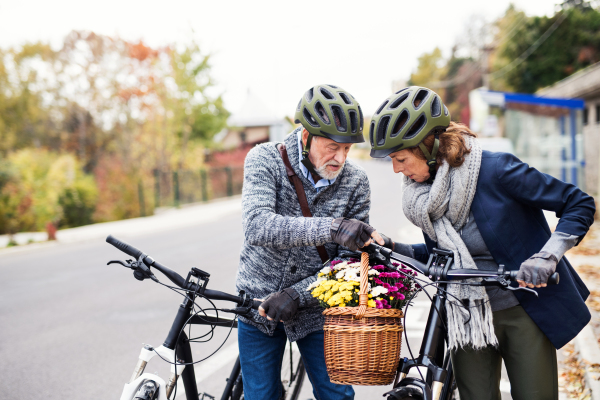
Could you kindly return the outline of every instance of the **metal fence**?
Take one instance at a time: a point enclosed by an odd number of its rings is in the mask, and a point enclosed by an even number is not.
[[[153,194],[154,200],[154,208],[163,207],[177,207],[184,204],[209,201],[209,200],[241,194],[243,182],[243,166],[212,168],[196,170],[184,170],[168,171],[154,170]],[[148,200],[148,196],[144,196],[143,191],[148,186],[140,184],[140,196],[141,202],[140,209],[148,207],[142,207],[143,199]]]

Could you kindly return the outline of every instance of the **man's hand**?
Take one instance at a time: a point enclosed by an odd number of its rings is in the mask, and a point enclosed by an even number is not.
[[[546,287],[548,279],[555,271],[558,261],[553,254],[546,252],[541,252],[535,254],[521,264],[517,277],[517,281],[520,287],[526,287],[533,288]]]
[[[361,221],[354,219],[341,218],[335,218],[331,226],[331,233],[333,241],[354,251],[356,251],[365,246],[370,244],[373,239],[382,246],[385,243],[380,234],[371,226]]]
[[[390,238],[383,234],[380,235],[384,242],[384,243],[382,246],[394,251],[394,241]]]
[[[296,313],[300,303],[299,295],[294,288],[287,288],[282,291],[275,293],[260,305],[258,310],[260,315],[267,318],[268,320],[272,320],[284,322],[292,318]]]

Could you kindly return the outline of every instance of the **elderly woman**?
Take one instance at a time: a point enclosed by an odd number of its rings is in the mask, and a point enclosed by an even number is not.
[[[518,285],[536,288],[539,298],[523,291],[512,291],[464,285],[448,285],[449,299],[447,303],[448,341],[461,400],[501,399],[499,387],[502,359],[505,364],[511,384],[511,392],[514,400],[558,399],[558,385],[556,351],[572,339],[590,321],[590,314],[584,302],[589,292],[563,254],[582,240],[593,221],[595,209],[594,199],[573,185],[565,183],[530,167],[511,154],[482,151],[474,134],[464,125],[452,122],[448,111],[437,94],[429,89],[413,86],[402,90],[387,98],[373,116],[370,131],[371,157],[392,157],[394,173],[403,172],[403,211],[411,222],[423,230],[426,243],[408,245],[387,240],[387,246],[399,253],[426,262],[433,247],[453,250],[455,257],[455,267],[495,271],[501,263],[509,270],[518,270]],[[555,231],[551,232],[542,210],[554,211],[560,219]],[[560,275],[560,285],[546,286],[547,278],[557,270]]]

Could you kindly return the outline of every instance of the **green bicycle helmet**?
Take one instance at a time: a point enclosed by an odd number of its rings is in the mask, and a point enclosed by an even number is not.
[[[310,172],[316,173],[315,168],[308,158],[312,137],[319,136],[328,138],[338,143],[359,143],[364,142],[363,131],[363,114],[360,106],[353,96],[343,89],[336,86],[323,84],[312,87],[303,96],[298,104],[295,116],[295,122],[301,124],[309,133],[306,145],[302,151],[303,158],[302,162]]]
[[[416,86],[411,86],[395,93],[384,101],[377,110],[371,120],[370,131],[371,157],[378,158],[383,158],[397,151],[419,146],[426,158],[430,169],[430,176],[434,177],[436,169],[436,157],[439,146],[439,140],[438,135],[444,131],[450,125],[450,113],[437,93],[427,88]],[[435,141],[431,154],[422,142],[428,135],[435,135]]]

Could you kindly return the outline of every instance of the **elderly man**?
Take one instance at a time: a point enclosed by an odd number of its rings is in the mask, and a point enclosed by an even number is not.
[[[352,386],[338,385],[330,382],[324,362],[322,309],[307,290],[327,261],[349,250],[357,250],[373,238],[383,245],[382,237],[367,223],[370,204],[370,188],[365,172],[346,158],[352,144],[362,142],[363,116],[359,105],[352,95],[337,86],[317,85],[307,91],[298,104],[295,117],[302,126],[288,135],[283,143],[268,143],[254,147],[246,157],[242,200],[244,240],[236,282],[238,290],[243,290],[256,298],[265,299],[254,319],[240,318],[238,337],[245,400],[278,400],[281,394],[280,368],[287,338],[297,343],[317,400],[343,400],[355,398]]]

